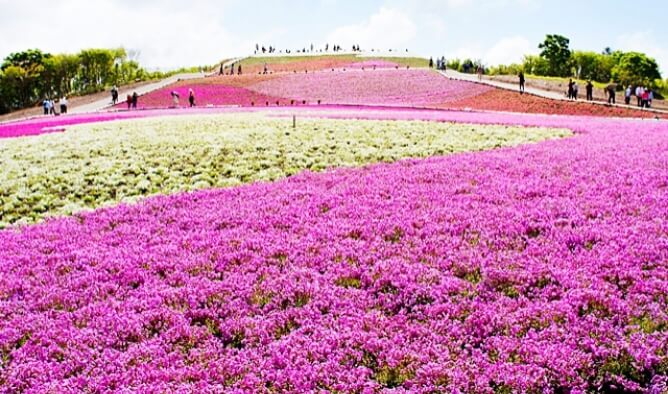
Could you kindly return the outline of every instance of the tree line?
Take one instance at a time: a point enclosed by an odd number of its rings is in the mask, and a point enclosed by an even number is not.
[[[46,98],[56,98],[64,96],[79,95],[98,92],[114,85],[119,86],[134,82],[163,78],[167,74],[160,72],[150,72],[141,67],[137,61],[123,48],[108,49],[100,48],[82,50],[75,54],[50,54],[37,49],[32,49],[8,55],[0,66],[0,114],[36,105]]]
[[[657,61],[641,52],[627,52],[606,48],[600,52],[576,50],[570,50],[570,40],[565,36],[549,34],[538,46],[541,52],[537,55],[525,55],[522,63],[491,67],[484,71],[491,75],[518,75],[520,71],[531,75],[553,77],[568,77],[605,83],[616,83],[620,86],[645,86],[653,88],[664,88],[668,81],[662,81]],[[481,62],[466,59],[462,61],[456,60],[449,62],[449,67],[464,71],[465,64],[472,73]]]

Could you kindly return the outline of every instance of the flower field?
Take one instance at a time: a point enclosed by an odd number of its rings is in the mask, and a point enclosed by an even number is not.
[[[458,392],[465,393],[544,392],[665,392],[668,369],[668,123],[661,121],[608,120],[582,117],[551,117],[436,112],[402,113],[397,116],[447,117],[462,121],[567,127],[578,132],[575,136],[508,148],[313,173],[307,171],[279,181],[151,198],[135,205],[123,205],[0,232],[0,392],[360,392]],[[54,142],[42,151],[70,150],[79,138],[95,157],[145,144],[163,146],[161,120],[148,120],[80,126],[60,134],[1,141],[5,143]],[[484,127],[419,123],[391,124],[349,121],[339,134],[353,127],[369,142],[357,148],[360,156],[387,138],[401,152],[433,129],[468,128],[484,132]],[[169,119],[196,150],[214,152],[217,138],[244,139],[242,129],[221,118],[199,119],[186,130],[186,116]],[[255,135],[236,156],[257,146],[266,120],[247,119]],[[334,120],[312,120],[306,131],[326,136]],[[309,152],[314,143],[297,137],[282,147]],[[93,145],[107,134],[129,134],[114,145]],[[46,155],[16,172],[50,165]],[[197,132],[206,123],[220,124],[219,133]],[[360,117],[393,116],[394,111],[361,112]],[[372,132],[375,124],[391,130],[391,137]],[[198,162],[185,154],[177,163]],[[336,143],[325,138],[323,150]],[[355,139],[345,134],[340,141]]]
[[[544,99],[445,78],[409,58],[367,58],[343,55],[244,59],[244,74],[183,81],[140,97],[138,111],[123,111],[124,102],[107,112],[46,117],[0,124],[0,394],[19,393],[482,393],[613,393],[668,394],[668,122],[644,111]],[[171,91],[178,91],[184,108],[189,88],[196,92],[197,109],[172,108]],[[270,59],[270,74],[257,74]]]
[[[430,70],[407,70],[361,70],[334,72],[325,72],[306,74],[288,74],[282,77],[258,83],[252,86],[253,90],[267,95],[287,97],[313,102],[319,100],[327,104],[416,106],[429,106],[476,96],[492,89],[485,86],[447,79]]]
[[[568,132],[556,129],[533,129],[503,126],[473,126],[465,124],[410,122],[324,120],[300,120],[298,128],[293,130],[290,120],[264,118],[258,115],[200,115],[194,116],[170,117],[86,125],[70,128],[67,132],[26,139],[8,139],[0,142],[0,162],[6,163],[0,172],[0,199],[0,228],[15,223],[29,223],[54,215],[62,215],[125,201],[132,201],[144,196],[215,187],[226,187],[259,180],[269,181],[293,175],[304,170],[319,171],[332,167],[365,165],[371,163],[487,149],[566,136]]]

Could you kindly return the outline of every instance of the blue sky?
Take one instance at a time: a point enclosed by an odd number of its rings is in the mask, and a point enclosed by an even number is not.
[[[520,60],[525,53],[538,52],[537,45],[547,33],[561,34],[571,38],[571,48],[600,51],[607,46],[616,49],[644,51],[656,58],[665,74],[668,74],[668,27],[661,18],[668,13],[668,2],[664,0],[637,2],[626,0],[385,0],[235,0],[106,0],[92,1],[86,0],[30,1],[0,0],[0,56],[4,57],[12,51],[35,47],[52,52],[75,52],[81,48],[122,46],[140,51],[139,61],[150,67],[171,68],[179,66],[215,63],[219,59],[248,54],[257,43],[292,49],[335,42],[348,46],[357,42],[364,48],[408,48],[412,53],[425,56],[472,57],[491,65]],[[657,16],[658,22],[652,23],[650,16]]]

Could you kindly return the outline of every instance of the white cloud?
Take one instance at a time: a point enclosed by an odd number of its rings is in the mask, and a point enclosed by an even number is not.
[[[483,60],[484,63],[491,65],[508,64],[522,62],[524,55],[531,53],[534,47],[525,37],[520,36],[516,36],[502,39],[498,42],[485,53]]]
[[[255,44],[239,39],[224,29],[223,24],[228,1],[209,2],[205,1],[184,2],[175,0],[122,0],[110,1],[66,0],[37,2],[0,0],[2,11],[0,18],[0,35],[6,38],[0,41],[0,56],[29,48],[39,48],[48,52],[77,52],[82,48],[123,46],[127,48],[141,50],[140,60],[145,66],[166,68],[189,65],[211,64],[232,53],[244,53]]]
[[[514,36],[502,38],[490,47],[483,45],[478,42],[468,42],[463,46],[449,52],[448,56],[451,58],[481,60],[484,65],[493,66],[503,64],[517,63],[522,61],[525,55],[534,53],[535,49],[528,39],[522,36]]]
[[[649,56],[655,58],[659,65],[663,77],[665,78],[668,71],[668,47],[665,46],[665,43],[659,43],[655,38],[653,32],[649,31],[638,31],[640,32],[629,33],[621,35],[617,39],[618,49],[625,51],[633,51],[646,53]]]
[[[370,16],[368,20],[358,24],[349,25],[337,28],[327,36],[326,41],[332,43],[336,43],[345,47],[355,44],[359,44],[363,49],[368,48],[401,48],[412,41],[417,36],[417,28],[413,21],[404,13],[397,9],[392,8],[382,7],[378,12]]]

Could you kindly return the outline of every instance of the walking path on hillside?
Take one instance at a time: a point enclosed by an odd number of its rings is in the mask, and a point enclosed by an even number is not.
[[[477,74],[466,74],[451,70],[438,72],[449,78],[459,80],[483,84],[499,88],[518,92],[519,88],[519,79],[517,84],[513,84],[505,82],[497,81],[484,78],[479,81]],[[526,86],[525,89],[525,93],[553,100],[572,101],[565,97],[564,95],[557,92],[544,90]],[[617,107],[639,110],[643,110],[658,113],[668,113],[668,111],[651,108],[652,109],[640,109],[636,106],[621,104],[608,104],[607,102],[578,100],[578,102],[584,102],[596,105],[613,105]],[[623,100],[623,93],[621,97],[618,93],[617,98]]]
[[[159,81],[141,87],[130,91],[119,91],[119,102],[124,102],[127,95],[135,92],[140,96],[147,94],[153,91],[158,90],[182,80],[196,79],[205,77],[207,74],[203,73],[191,73],[177,74]],[[73,108],[68,112],[72,113],[88,113],[103,110],[113,106],[111,99],[111,93],[109,96],[103,99],[84,105]],[[243,59],[244,58],[236,58],[228,61],[224,63],[224,67],[227,67]],[[216,68],[216,72],[210,75],[214,75],[218,72]]]

